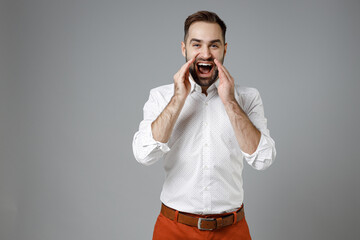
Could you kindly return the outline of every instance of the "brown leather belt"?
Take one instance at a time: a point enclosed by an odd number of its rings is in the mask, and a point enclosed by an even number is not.
[[[200,230],[214,230],[222,228],[236,223],[242,220],[244,216],[244,210],[243,205],[235,212],[225,213],[227,214],[223,214],[203,215],[206,217],[198,217],[202,215],[198,215],[181,212],[176,213],[177,211],[162,204],[161,213],[166,217],[172,220],[175,220],[177,214],[177,222],[191,226],[196,227]]]

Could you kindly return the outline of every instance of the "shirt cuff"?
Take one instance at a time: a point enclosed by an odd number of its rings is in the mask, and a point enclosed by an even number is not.
[[[149,165],[155,162],[161,158],[165,154],[170,150],[167,143],[162,143],[154,139],[152,135],[151,127],[151,123],[147,122],[142,122],[140,129],[134,136],[133,143],[133,152],[135,157],[138,162],[145,165]]]
[[[151,124],[150,123],[147,130],[149,134],[149,140],[150,138],[149,145],[155,145],[155,148],[160,150],[165,153],[169,152],[170,150],[169,145],[168,147],[168,143],[163,143],[155,140],[152,134]]]
[[[264,168],[269,165],[269,160],[271,163],[272,155],[272,147],[263,133],[261,133],[261,137],[257,148],[255,152],[251,154],[246,153],[242,151],[241,151],[246,160],[249,164],[257,169],[261,169]]]

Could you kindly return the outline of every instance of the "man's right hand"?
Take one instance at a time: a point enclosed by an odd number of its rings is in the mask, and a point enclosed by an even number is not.
[[[189,79],[189,69],[191,65],[195,60],[198,54],[193,58],[186,62],[174,76],[174,96],[170,100],[168,104],[155,121],[153,121],[151,125],[153,138],[157,141],[164,143],[168,142],[175,124],[184,104],[187,97],[190,92],[191,86]]]
[[[189,69],[192,63],[194,63],[195,60],[198,54],[197,55],[185,63],[174,76],[174,88],[175,86],[174,92],[174,96],[178,97],[183,100],[185,100],[189,93],[191,88],[191,85],[189,81]]]

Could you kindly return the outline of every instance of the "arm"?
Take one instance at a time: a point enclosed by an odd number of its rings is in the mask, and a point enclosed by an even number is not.
[[[250,120],[245,112],[241,108],[236,100],[235,100],[224,103],[225,108],[233,128],[235,133],[236,138],[242,150],[250,155],[255,152],[260,141],[261,133],[253,124]]]
[[[241,108],[235,98],[234,91],[234,80],[224,66],[217,60],[214,60],[218,68],[220,81],[218,88],[218,92],[229,118],[235,133],[236,138],[243,152],[250,154],[254,153],[259,143],[261,135],[260,131],[256,128],[250,120],[245,112]]]
[[[186,99],[190,91],[191,85],[189,81],[189,68],[191,64],[195,61],[195,57],[186,62],[174,76],[174,94],[169,103],[155,121],[151,125],[152,129],[152,133],[155,140],[162,142],[168,142],[172,132],[173,128],[184,105]]]
[[[188,78],[189,74],[188,70],[190,65],[195,61],[195,57],[183,65],[181,69],[174,75],[174,94],[165,108],[159,106],[157,100],[158,96],[156,91],[151,91],[150,96],[144,107],[144,118],[139,127],[139,131],[135,133],[133,140],[133,152],[136,159],[139,163],[146,165],[150,165],[162,158],[164,154],[171,150],[170,149],[167,144],[172,132],[173,128],[185,102],[186,98],[190,91],[191,85]]]
[[[220,82],[219,81],[218,92],[223,103],[233,128],[237,140],[241,150],[247,162],[256,169],[263,170],[270,166],[276,155],[275,143],[271,137],[267,128],[267,122],[264,114],[262,102],[258,91],[254,91],[251,103],[245,112],[236,101],[234,93],[234,80],[227,70],[219,61],[215,60],[217,67],[218,65]]]

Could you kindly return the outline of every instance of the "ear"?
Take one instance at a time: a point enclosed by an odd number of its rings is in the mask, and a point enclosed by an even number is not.
[[[186,46],[184,42],[182,40],[181,45],[182,54],[185,58],[186,52]]]
[[[224,48],[224,57],[225,57],[227,50],[227,43],[225,43]]]

